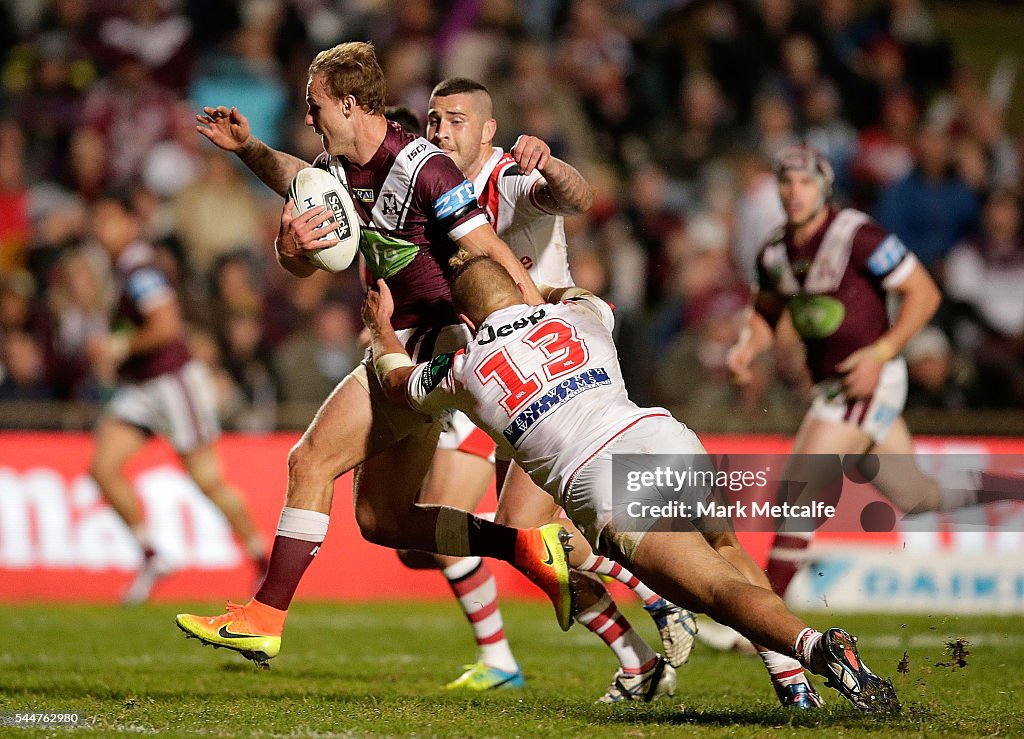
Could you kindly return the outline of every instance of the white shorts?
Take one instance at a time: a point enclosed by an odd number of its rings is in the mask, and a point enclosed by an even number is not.
[[[613,454],[705,455],[706,451],[697,436],[687,427],[670,416],[656,415],[643,417],[609,441],[570,475],[560,502],[569,517],[585,536],[595,552],[604,552],[602,536],[613,517]]]
[[[859,400],[849,402],[839,388],[838,381],[832,380],[817,384],[808,417],[855,426],[864,432],[876,443],[882,443],[895,421],[903,414],[908,388],[907,365],[902,357],[897,357],[884,364],[874,394]]]
[[[179,453],[187,453],[217,438],[220,433],[215,386],[209,370],[204,364],[192,359],[179,370],[133,384],[127,384],[117,389],[107,407],[105,413],[145,431],[165,436]]]
[[[454,411],[451,415],[447,426],[440,434],[438,445],[439,449],[455,450],[480,457],[493,464],[495,460],[495,443],[493,439],[480,429],[461,411]]]

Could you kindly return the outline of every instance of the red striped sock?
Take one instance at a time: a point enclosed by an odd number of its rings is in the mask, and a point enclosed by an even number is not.
[[[774,651],[764,651],[758,653],[764,663],[773,683],[781,686],[798,683],[806,683],[807,679],[801,665],[797,660]]]
[[[811,539],[811,534],[789,534],[777,533],[773,542],[766,571],[775,593],[783,598],[792,580],[803,565],[805,560],[804,554],[810,543]]]
[[[515,672],[518,667],[505,637],[502,618],[498,607],[496,584],[493,575],[480,557],[466,557],[443,571],[472,628],[482,661],[489,666],[508,672]]]
[[[591,606],[583,609],[576,617],[577,621],[596,634],[612,649],[619,661],[623,672],[630,674],[638,674],[653,668],[658,656],[635,631],[626,619],[619,611],[609,595],[605,594]]]
[[[661,599],[659,595],[642,583],[636,576],[616,562],[599,555],[591,554],[586,561],[575,569],[591,572],[601,575],[606,575],[626,585],[648,606],[656,604]]]

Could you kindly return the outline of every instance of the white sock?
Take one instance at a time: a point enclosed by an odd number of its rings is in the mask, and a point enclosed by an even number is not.
[[[787,685],[808,682],[802,667],[797,660],[774,651],[763,651],[758,653],[765,665],[773,682],[782,685]]]
[[[976,505],[978,496],[977,489],[963,488],[956,488],[940,486],[940,510],[947,512],[970,506]]]
[[[794,652],[797,658],[804,667],[809,670],[819,675],[819,672],[812,663],[812,659],[813,651],[822,638],[823,634],[813,628],[807,627],[801,631],[796,640],[794,646]]]

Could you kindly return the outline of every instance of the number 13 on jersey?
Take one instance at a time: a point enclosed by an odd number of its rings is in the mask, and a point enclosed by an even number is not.
[[[536,326],[519,339],[535,352],[517,362],[512,358],[507,345],[487,357],[475,367],[475,373],[482,384],[497,382],[506,392],[499,402],[510,417],[540,393],[544,385],[584,365],[590,357],[585,344],[578,336],[574,327],[559,318],[549,318]]]

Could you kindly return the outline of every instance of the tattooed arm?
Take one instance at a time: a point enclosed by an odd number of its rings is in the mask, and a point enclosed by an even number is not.
[[[535,136],[521,135],[510,152],[523,174],[528,175],[535,169],[539,170],[545,179],[537,183],[532,196],[542,209],[556,215],[573,215],[588,212],[593,205],[593,189],[576,169],[567,163],[551,155],[549,145]]]
[[[198,123],[196,131],[223,150],[235,153],[262,182],[283,197],[287,196],[287,190],[292,179],[298,171],[311,165],[296,157],[271,148],[252,134],[247,118],[235,107],[230,108],[221,107],[204,107],[204,114],[195,116]]]

